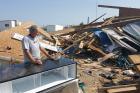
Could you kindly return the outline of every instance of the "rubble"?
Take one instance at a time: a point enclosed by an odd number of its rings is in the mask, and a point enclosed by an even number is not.
[[[68,57],[76,62],[77,62],[77,67],[78,71],[77,74],[78,78],[84,83],[80,83],[80,84],[84,84],[84,91],[82,85],[82,90],[86,93],[93,93],[93,90],[95,93],[99,93],[98,89],[102,89],[108,92],[109,93],[113,93],[109,91],[117,91],[120,89],[124,91],[128,90],[129,86],[124,88],[122,88],[124,84],[130,85],[133,84],[139,85],[140,80],[139,82],[140,76],[136,73],[140,73],[140,61],[139,57],[140,47],[139,37],[135,35],[139,34],[138,30],[135,29],[140,27],[139,22],[140,17],[132,17],[122,18],[116,17],[112,17],[107,19],[102,22],[96,22],[94,21],[90,23],[85,25],[72,27],[61,31],[55,32],[50,32],[48,33],[39,28],[39,31],[42,36],[40,41],[43,47],[47,49],[49,53],[53,55],[54,59],[57,60],[63,56]],[[0,33],[1,37],[0,38],[1,40],[0,45],[0,59],[3,60],[14,61],[18,61],[22,62],[23,60],[23,53],[21,47],[21,41],[23,37],[24,36],[28,34],[27,28],[31,26],[34,23],[25,23],[20,26],[1,32]],[[129,32],[130,26],[131,25],[133,25],[133,30],[136,32],[132,33],[130,30]],[[136,86],[134,85],[130,87],[133,90],[137,90]],[[114,89],[115,86],[115,90]]]

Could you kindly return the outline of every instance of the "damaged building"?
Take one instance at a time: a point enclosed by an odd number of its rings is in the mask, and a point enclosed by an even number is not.
[[[120,13],[118,17],[112,17],[108,18],[103,21],[99,22],[95,22],[106,14],[104,14],[98,18],[87,24],[80,25],[67,28],[57,31],[45,32],[41,27],[37,27],[41,36],[40,41],[41,46],[45,48],[49,53],[49,54],[53,56],[55,60],[46,59],[43,54],[42,57],[43,65],[25,65],[23,62],[23,53],[21,45],[21,41],[24,36],[29,34],[28,28],[35,23],[31,22],[24,22],[20,25],[13,28],[7,29],[1,32],[0,33],[0,61],[0,93],[139,93],[140,91],[140,30],[140,20],[139,9],[130,8],[124,7],[119,7],[111,6],[99,5],[99,7],[105,7],[119,9]],[[131,15],[127,14],[128,10]]]

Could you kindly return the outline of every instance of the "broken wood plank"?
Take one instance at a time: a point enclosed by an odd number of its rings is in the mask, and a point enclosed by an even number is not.
[[[103,57],[98,60],[100,62],[102,62],[108,60],[110,58],[111,58],[117,54],[112,53],[108,53],[110,54],[107,54]]]
[[[113,20],[115,17],[112,17],[110,18],[104,22],[104,23],[100,25],[101,27],[107,25],[111,24]]]
[[[102,89],[104,90],[116,88],[120,88],[124,87],[122,88],[134,86],[138,86],[139,84],[136,83],[134,84],[122,85],[113,86],[107,87],[102,87],[98,89]]]
[[[138,18],[140,18],[140,16],[129,16],[127,17],[117,17],[112,21],[115,22],[126,20]]]
[[[89,45],[88,48],[89,48],[100,53],[104,56],[108,55],[107,54],[103,52],[100,48],[96,48],[95,46],[91,45]]]
[[[52,39],[50,34],[49,34],[41,28],[38,28],[38,32],[42,35],[44,36],[51,41],[53,41],[53,39]]]
[[[140,65],[136,65],[135,67],[136,71],[140,72]]]
[[[136,22],[140,21],[140,18],[133,18],[135,19],[122,20],[117,22],[113,22],[113,23],[102,26],[102,27],[115,26],[121,27],[131,22]]]
[[[122,92],[120,93],[124,92],[128,92],[133,91],[138,89],[134,86],[130,86],[132,87],[125,87],[119,88],[109,89],[108,88],[107,93],[115,93]]]
[[[140,54],[137,54],[133,55],[129,55],[128,58],[129,61],[134,64],[134,69],[136,69],[136,71],[140,72]]]
[[[84,39],[89,35],[92,33],[89,33],[87,34],[83,37],[73,42],[73,44],[69,46],[63,50],[62,50],[61,54],[64,54],[65,51],[74,46],[78,43]]]
[[[93,24],[95,22],[102,17],[106,15],[106,13],[103,14],[94,20],[88,24],[87,25]]]
[[[61,44],[57,37],[53,36],[52,36],[55,41],[55,46],[61,45]]]
[[[138,64],[137,65],[139,64],[140,66],[140,55],[138,54],[134,55],[130,55],[128,56],[128,60],[134,64]]]

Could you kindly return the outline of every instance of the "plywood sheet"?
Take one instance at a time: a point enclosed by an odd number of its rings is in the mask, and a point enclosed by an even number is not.
[[[133,63],[134,64],[140,64],[140,55],[138,54],[134,55],[129,55],[128,57],[129,61]]]

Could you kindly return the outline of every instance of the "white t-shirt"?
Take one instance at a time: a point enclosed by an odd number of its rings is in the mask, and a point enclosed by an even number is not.
[[[40,48],[39,39],[37,37],[33,38],[32,37],[28,35],[29,36],[24,36],[23,40],[22,41],[22,45],[23,49],[27,49],[29,52],[30,50],[30,52],[34,58],[40,59],[41,58],[40,53]],[[29,59],[25,54],[24,52],[24,61],[26,62],[31,61]]]

